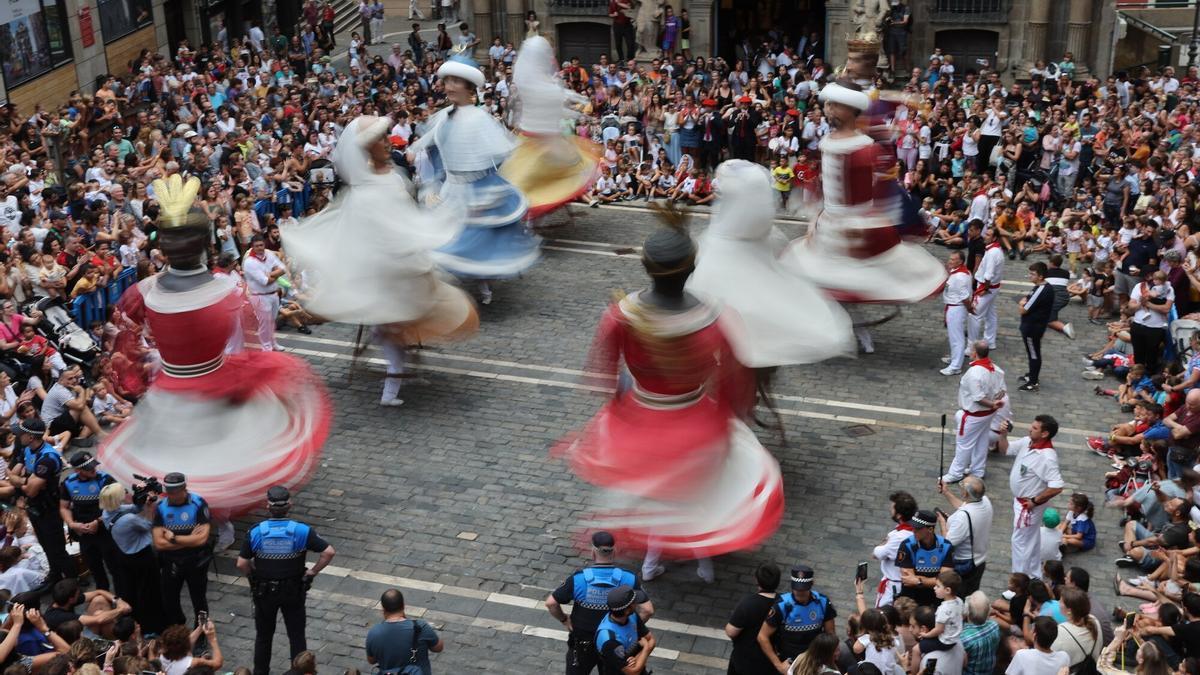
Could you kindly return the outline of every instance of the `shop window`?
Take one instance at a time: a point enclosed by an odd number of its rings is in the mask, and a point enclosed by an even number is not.
[[[108,44],[152,23],[151,0],[98,0],[98,11],[104,43]]]
[[[0,60],[6,85],[10,89],[49,71],[55,67],[71,60],[71,53],[66,21],[66,11],[62,0],[11,0],[0,4]]]

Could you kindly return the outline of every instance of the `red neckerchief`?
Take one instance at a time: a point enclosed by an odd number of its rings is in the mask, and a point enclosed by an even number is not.
[[[960,265],[960,266],[950,271],[950,274],[963,273],[970,274],[970,270],[964,265]]]
[[[1048,449],[1053,449],[1052,443],[1050,439],[1043,440],[1031,441],[1028,449],[1035,450]]]
[[[973,361],[969,364],[969,367],[980,366],[985,368],[990,372],[994,372],[995,369],[993,364],[988,357],[984,357]]]
[[[263,262],[265,262],[267,258],[265,250],[261,256],[255,252],[251,251],[251,256]]]
[[[999,248],[1002,245],[998,242],[993,241],[995,242],[992,243],[987,245],[986,248],[987,249]]]
[[[906,521],[897,524],[894,530],[905,531],[913,531],[914,529],[910,522]]]

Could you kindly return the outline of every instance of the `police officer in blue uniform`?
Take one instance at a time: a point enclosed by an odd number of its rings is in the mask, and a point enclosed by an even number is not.
[[[910,521],[914,533],[900,545],[895,561],[901,572],[901,590],[899,595],[912,598],[919,606],[933,606],[939,603],[934,593],[934,586],[941,571],[953,571],[953,545],[943,537],[935,533],[936,516],[933,512],[920,509]]]
[[[291,494],[284,486],[272,486],[267,493],[267,504],[270,518],[253,527],[248,533],[237,560],[237,567],[250,578],[255,617],[254,675],[268,675],[277,614],[282,613],[290,646],[290,659],[306,650],[305,623],[305,594],[313,579],[334,557],[336,550],[307,525],[288,518],[291,505]],[[319,560],[310,568],[305,568],[305,558],[308,551],[319,553]]]
[[[167,498],[159,501],[154,517],[152,534],[154,547],[159,554],[164,611],[168,625],[187,623],[180,601],[181,588],[186,584],[194,613],[207,612],[207,568],[212,559],[212,547],[209,541],[211,516],[208,504],[202,497],[187,490],[186,477],[181,473],[173,472],[166,475],[161,481]]]
[[[835,620],[837,612],[829,598],[813,589],[814,571],[810,566],[799,564],[791,570],[791,592],[781,596],[771,608],[759,631],[758,642],[764,653],[778,672],[784,672],[793,660],[807,649],[814,638],[823,632],[836,635]]]
[[[599,657],[599,675],[640,675],[646,673],[646,663],[656,644],[656,639],[639,616],[636,610],[638,591],[627,585],[621,585],[609,591],[606,600],[608,610],[596,629],[594,640]]]
[[[119,579],[120,571],[116,555],[116,548],[110,532],[101,521],[100,493],[103,488],[116,482],[112,476],[98,469],[98,461],[90,452],[80,451],[71,456],[69,463],[74,470],[60,485],[59,512],[72,537],[79,542],[80,553],[85,560],[99,590],[111,591],[106,566],[112,573],[119,596],[128,597],[124,579]]]
[[[589,675],[598,664],[599,655],[593,642],[597,627],[608,612],[608,593],[614,588],[624,585],[634,589],[636,611],[643,623],[653,615],[654,609],[635,574],[616,566],[613,562],[615,551],[615,539],[611,533],[600,531],[592,535],[593,564],[576,572],[546,598],[545,604],[551,616],[566,626],[569,633],[565,675]],[[573,606],[569,618],[562,608],[569,603]]]
[[[45,441],[46,426],[42,420],[35,417],[20,421],[18,428],[18,456],[22,459],[10,474],[10,481],[25,499],[28,515],[37,540],[47,555],[49,566],[49,573],[46,580],[50,585],[66,577],[77,577],[77,568],[74,561],[67,553],[63,531],[64,525],[59,508],[59,475],[63,468],[63,459],[54,447]]]

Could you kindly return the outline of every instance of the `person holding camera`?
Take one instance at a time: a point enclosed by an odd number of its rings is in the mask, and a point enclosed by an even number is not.
[[[64,524],[59,509],[59,486],[58,476],[63,467],[62,457],[54,447],[45,440],[46,426],[39,418],[31,417],[20,422],[18,429],[18,452],[19,462],[10,473],[9,480],[25,499],[30,523],[38,540],[46,554],[50,568],[46,581],[51,584],[65,577],[75,577],[77,573],[75,562],[67,553],[63,532]]]
[[[78,451],[69,460],[74,471],[60,484],[59,512],[73,539],[79,542],[80,552],[93,576],[98,590],[111,590],[105,565],[113,572],[114,579],[120,574],[116,562],[116,550],[110,533],[100,520],[102,514],[99,502],[102,489],[116,482],[112,476],[98,469],[98,462],[90,452]]]
[[[237,559],[237,568],[249,577],[253,598],[255,625],[254,675],[268,675],[277,614],[282,612],[290,646],[290,659],[306,650],[305,625],[305,595],[313,579],[334,557],[336,550],[307,525],[288,518],[291,505],[291,496],[288,488],[276,485],[267,490],[267,506],[271,517],[250,529]],[[305,558],[308,551],[320,554],[314,566],[306,569]]]
[[[186,583],[194,612],[207,614],[207,568],[212,559],[212,547],[209,541],[211,516],[208,504],[202,496],[188,492],[186,478],[183,473],[173,472],[164,476],[162,483],[166,496],[166,500],[159,500],[153,515],[153,546],[158,553],[162,584],[162,601],[168,624],[184,624],[186,620],[180,601],[180,593]]]
[[[127,490],[118,483],[112,483],[101,490],[99,501],[102,522],[112,538],[116,554],[116,566],[121,572],[114,574],[117,595],[127,600],[133,609],[133,615],[146,633],[160,634],[166,626],[163,608],[159,565],[152,543],[153,522],[159,500],[157,480],[152,480],[134,485],[132,504],[126,504]]]

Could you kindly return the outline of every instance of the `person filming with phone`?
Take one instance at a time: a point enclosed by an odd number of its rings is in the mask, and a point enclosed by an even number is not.
[[[966,476],[957,486],[957,491],[939,480],[938,489],[955,511],[948,515],[940,509],[936,510],[942,535],[954,547],[953,568],[961,577],[960,597],[967,597],[979,589],[986,564],[990,533],[993,517],[993,506],[986,494],[985,482],[976,476]]]

